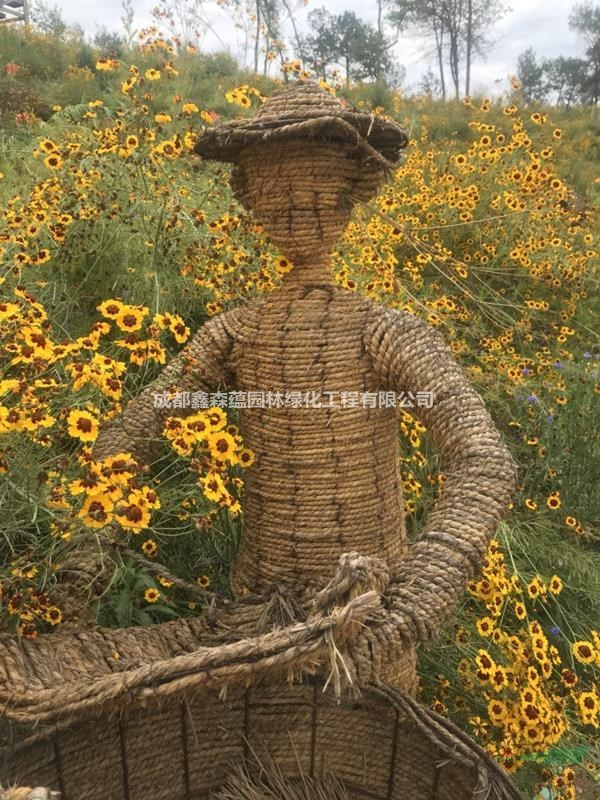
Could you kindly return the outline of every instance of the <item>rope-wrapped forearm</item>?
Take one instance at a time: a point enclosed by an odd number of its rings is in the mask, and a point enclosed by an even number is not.
[[[156,380],[129,403],[122,413],[101,431],[93,449],[94,458],[102,459],[120,452],[130,452],[135,459],[143,463],[149,462],[160,447],[165,420],[169,416],[183,416],[192,410],[190,405],[180,408],[157,407],[156,398],[164,392],[213,392],[230,382],[227,367],[227,359],[232,346],[232,339],[226,324],[230,312],[215,317],[199,329],[184,349],[171,361]]]
[[[339,695],[343,687],[355,685],[359,670],[346,647],[381,610],[380,592],[389,576],[385,563],[352,552],[340,557],[335,577],[315,596],[313,587],[307,586],[286,605],[291,618],[283,625],[277,601],[286,602],[285,595],[248,596],[239,602],[215,605],[210,616],[182,619],[149,628],[99,629],[91,632],[63,633],[42,636],[20,644],[12,637],[0,637],[0,701],[3,717],[29,723],[137,704],[152,696],[162,698],[180,694],[189,689],[250,685],[265,675],[314,673],[320,667]]]
[[[433,638],[445,624],[461,597],[466,582],[478,573],[491,537],[508,506],[516,481],[515,464],[478,393],[473,388],[440,335],[419,319],[409,314],[387,309],[369,326],[366,342],[384,389],[415,394],[419,392],[431,393],[433,402],[430,408],[416,404],[411,410],[429,430],[440,453],[445,479],[438,502],[429,515],[421,537],[412,547],[409,556],[396,571],[386,594],[390,613],[396,616],[408,644]]]

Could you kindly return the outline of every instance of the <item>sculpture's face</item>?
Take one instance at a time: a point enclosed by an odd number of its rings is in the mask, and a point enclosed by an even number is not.
[[[305,139],[246,148],[242,153],[232,175],[232,187],[236,196],[261,222],[277,247],[297,265],[326,255],[338,240],[347,224],[353,207],[357,201],[366,201],[377,192],[385,179],[382,168],[356,157],[356,151],[350,144],[314,142]]]

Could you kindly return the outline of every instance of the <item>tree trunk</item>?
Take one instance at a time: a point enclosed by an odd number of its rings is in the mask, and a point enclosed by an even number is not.
[[[268,32],[265,43],[265,50],[263,62],[263,75],[265,76],[267,75],[268,61],[268,55],[270,48],[270,37]]]
[[[467,30],[466,53],[466,72],[465,91],[466,97],[470,95],[471,62],[472,44],[472,0],[467,0]]]
[[[282,0],[284,7],[285,8],[291,23],[293,29],[297,52],[300,56],[302,53],[301,41],[297,27],[295,17],[294,17],[290,6],[287,0]],[[304,59],[302,59],[302,64],[304,68]],[[284,76],[287,77],[287,72]]]
[[[455,99],[459,100],[459,93],[460,89],[459,84],[460,79],[459,68],[459,43],[456,31],[450,30],[450,63],[451,75],[455,91]]]
[[[254,72],[258,74],[258,68],[260,45],[260,0],[256,0],[256,36],[254,52]]]
[[[439,70],[442,95],[442,99],[446,101],[446,89],[443,59],[443,40],[444,32],[443,25],[439,27],[436,20],[434,18],[433,25],[436,42],[436,48],[438,59],[438,66]]]

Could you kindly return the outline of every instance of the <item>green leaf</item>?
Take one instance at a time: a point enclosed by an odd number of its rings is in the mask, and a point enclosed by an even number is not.
[[[550,765],[565,766],[574,763],[580,763],[586,757],[590,750],[589,746],[573,746],[575,747],[553,748],[543,753],[531,753],[525,756],[525,760]]]
[[[136,613],[136,620],[140,625],[144,626],[148,626],[152,625],[154,621],[150,615],[145,611],[140,609]]]
[[[119,625],[124,626],[128,626],[131,622],[131,598],[129,590],[126,586],[119,595],[115,609],[116,614]]]

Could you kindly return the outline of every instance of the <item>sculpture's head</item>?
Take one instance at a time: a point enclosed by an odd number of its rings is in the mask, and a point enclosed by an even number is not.
[[[238,120],[205,129],[198,139],[195,151],[205,157],[234,163],[231,185],[238,200],[256,216],[279,249],[298,266],[324,261],[346,225],[355,202],[367,200],[377,193],[408,141],[405,131],[393,121],[347,109],[327,92],[310,83],[299,83],[272,96],[251,120]]]

